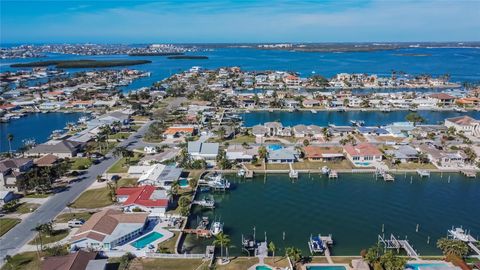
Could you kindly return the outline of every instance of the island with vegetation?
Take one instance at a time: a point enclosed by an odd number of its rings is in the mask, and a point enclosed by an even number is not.
[[[130,53],[127,55],[132,56],[177,56],[184,55],[184,53],[180,52],[140,52],[136,53]]]
[[[19,67],[33,67],[56,66],[56,68],[101,68],[105,67],[126,66],[137,65],[151,63],[151,61],[147,60],[51,60],[47,61],[40,61],[24,63],[18,63],[10,65],[10,67],[18,68]]]

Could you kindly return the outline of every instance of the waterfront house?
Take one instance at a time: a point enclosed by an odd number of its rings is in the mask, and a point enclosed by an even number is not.
[[[298,109],[296,108],[300,107],[300,102],[297,101],[292,99],[286,99],[288,100],[284,100],[284,105],[286,108],[293,109]]]
[[[283,130],[283,126],[282,123],[278,122],[267,122],[263,124],[267,131],[267,136],[276,136]]]
[[[431,163],[440,168],[460,168],[465,166],[465,160],[467,157],[464,152],[459,150],[457,151],[448,151],[442,150],[438,148],[428,144],[422,144],[417,147],[418,150],[426,155]]]
[[[435,100],[438,105],[445,106],[449,106],[454,105],[455,101],[456,98],[454,96],[444,93],[437,93],[429,95],[429,97]]]
[[[419,156],[419,152],[414,148],[408,145],[400,145],[402,146],[397,146],[393,147],[396,149],[388,150],[385,153],[386,155],[391,156],[392,162],[396,163],[397,162],[404,163],[418,161]]]
[[[137,183],[140,185],[150,185],[167,189],[169,189],[171,184],[179,179],[182,172],[182,168],[177,168],[173,166],[160,164],[151,164],[153,165],[137,166],[130,166],[128,170],[128,176],[134,178],[138,178]]]
[[[320,161],[324,162],[331,161],[339,161],[344,159],[344,156],[342,148],[338,147],[327,147],[311,145],[310,145],[303,147],[304,154],[304,158],[310,161]]]
[[[448,128],[453,127],[458,132],[462,133],[466,135],[478,137],[480,136],[480,121],[473,118],[469,116],[463,115],[465,116],[462,116],[450,118],[445,119],[445,126]]]
[[[342,136],[350,134],[353,134],[356,130],[356,128],[355,127],[347,126],[331,126],[328,128],[328,132],[334,136]]]
[[[74,234],[69,243],[72,249],[77,249],[81,248],[93,250],[110,250],[126,243],[141,235],[148,224],[148,213],[123,213],[122,211],[113,209],[106,209],[92,215]]]
[[[97,252],[90,252],[79,250],[79,251],[65,255],[61,256],[53,256],[45,257],[41,262],[41,270],[105,270],[107,263],[107,259],[97,259]]]
[[[321,102],[319,100],[313,99],[304,99],[302,102],[303,107],[308,108],[316,107],[321,105]]]
[[[27,155],[32,156],[41,156],[49,154],[55,155],[59,158],[71,158],[76,156],[82,149],[84,145],[83,143],[76,142],[68,140],[51,140],[44,143],[36,146],[28,151],[27,150]]]
[[[0,161],[0,190],[17,192],[19,191],[17,183],[25,177],[25,173],[33,167],[33,160],[28,158],[11,158],[5,159]]]
[[[228,146],[226,150],[226,156],[228,160],[240,162],[248,162],[252,161],[254,157],[258,155],[258,146],[250,146],[244,147],[243,145],[237,144],[233,144]]]
[[[219,152],[219,143],[206,143],[198,141],[193,141],[189,142],[188,141],[187,150],[189,155],[194,159],[203,159],[207,161],[214,162]]]
[[[172,139],[182,137],[191,136],[195,135],[196,131],[195,127],[190,125],[186,125],[184,126],[173,126],[168,128],[164,131],[163,136],[168,139]]]
[[[39,167],[51,167],[56,164],[59,160],[60,159],[56,156],[51,154],[47,154],[35,160],[34,159],[34,164]]]
[[[443,125],[417,125],[410,133],[411,135],[420,137],[421,138],[426,138],[430,135],[438,136],[439,135],[447,131],[447,127]]]
[[[255,125],[257,126],[253,126],[252,129],[251,133],[255,136],[256,143],[263,143],[263,140],[267,132],[267,128],[265,126],[261,125]]]
[[[408,137],[408,134],[415,128],[414,123],[410,122],[395,122],[386,126],[385,125],[385,130],[387,130],[391,135],[395,137],[399,137],[403,138],[404,137]]]
[[[456,100],[456,102],[459,106],[466,107],[476,107],[480,106],[480,98],[474,97],[464,97],[466,98],[461,98]]]
[[[383,128],[373,127],[363,127],[363,126],[357,128],[358,132],[363,135],[375,135],[379,136],[382,135],[386,135],[390,133],[385,129]]]
[[[299,125],[295,125],[293,128],[293,133],[295,138],[303,138],[309,135],[309,130],[307,126],[302,124]]]
[[[299,77],[292,75],[288,74],[288,75],[283,78],[283,79],[285,83],[288,87],[296,87],[300,86],[301,82],[301,79]]]
[[[285,147],[287,148],[279,147],[268,147],[267,150],[267,162],[270,163],[292,163],[296,161],[298,159],[299,155],[298,151],[293,147]]]
[[[150,215],[158,216],[163,215],[166,211],[169,202],[168,197],[165,190],[156,189],[156,187],[151,185],[144,185],[146,186],[132,187],[121,187],[116,190],[116,196],[117,202],[122,203],[122,207],[124,212],[134,212],[140,210],[144,212],[152,213]]]
[[[343,150],[346,157],[349,160],[356,166],[372,166],[373,163],[382,161],[382,152],[378,148],[373,145],[369,143],[361,143],[356,145],[348,144],[344,146]]]

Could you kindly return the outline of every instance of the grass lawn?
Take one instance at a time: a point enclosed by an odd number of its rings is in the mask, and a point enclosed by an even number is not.
[[[23,214],[30,213],[36,210],[40,205],[41,204],[29,203],[22,203],[16,208],[15,213],[19,214]]]
[[[272,266],[276,267],[280,267],[284,268],[289,266],[287,257],[280,257],[276,256],[275,258],[271,257],[265,258],[264,262],[269,265]]]
[[[399,169],[408,170],[427,169],[436,169],[436,168],[433,164],[429,163],[415,163],[411,162],[407,163],[402,163],[395,165],[388,161],[384,162],[387,164],[390,169]]]
[[[14,270],[12,269],[19,270],[40,269],[41,262],[38,260],[38,256],[37,252],[25,252],[13,256],[10,262],[6,262],[1,269],[4,270]]]
[[[131,269],[155,270],[159,269],[166,270],[193,270],[197,269],[202,270],[205,268],[198,267],[203,264],[207,270],[208,268],[208,262],[204,262],[200,259],[136,259],[131,265],[139,264],[143,268],[131,267]],[[240,268],[243,269],[245,268]]]
[[[137,179],[129,178],[120,178],[122,179],[118,180],[117,185],[119,187],[130,187],[137,186]]]
[[[312,261],[311,259],[311,263],[328,263],[327,259],[323,256],[314,256],[316,257],[311,257]]]
[[[73,202],[72,207],[75,208],[85,208],[90,209],[95,208],[99,208],[111,205],[112,203],[108,187],[103,187],[105,188],[93,189],[87,190],[81,194],[79,198]]]
[[[0,236],[2,236],[19,223],[22,221],[20,219],[4,218],[0,218]]]
[[[43,233],[41,233],[41,238],[39,233],[33,240],[29,242],[30,245],[34,245],[42,243],[45,244],[54,243],[59,241],[63,239],[68,236],[70,230],[66,229],[63,229],[59,230],[55,230],[52,235],[48,235]]]
[[[115,134],[109,136],[109,139],[127,139],[130,135],[132,133],[126,132],[119,132]]]
[[[87,220],[92,216],[93,212],[79,212],[75,213],[65,213],[60,215],[56,217],[55,222],[60,223],[66,223],[71,220],[74,219],[82,219],[86,221]]]
[[[92,165],[92,161],[88,158],[83,157],[79,157],[77,158],[72,158],[70,161],[70,169],[73,170],[83,170],[87,169]]]
[[[126,164],[126,159],[124,158],[120,158],[116,163],[111,166],[107,172],[108,173],[127,173],[128,171],[128,164]],[[130,158],[129,163],[132,164],[137,164],[140,159],[142,155],[139,153],[134,153],[134,157]]]
[[[141,128],[141,125],[134,125],[130,127],[132,129],[130,130],[137,131]]]
[[[158,244],[157,248],[158,250],[163,249],[167,249],[169,252],[170,253],[174,254],[175,252],[175,245],[179,235],[179,232],[173,232],[174,234],[174,236],[168,240],[164,242]]]
[[[229,143],[232,144],[242,144],[246,142],[247,143],[255,143],[255,136],[251,135],[238,135],[236,136],[232,140],[228,140]]]
[[[344,160],[337,162],[326,162],[310,161],[306,160],[302,162],[295,162],[293,165],[294,169],[301,170],[318,170],[322,168],[323,166],[327,166],[328,168],[336,170],[343,169],[351,169],[353,168],[353,164],[349,161],[348,160]]]
[[[259,261],[258,258],[252,257],[232,257],[230,263],[226,265],[217,265],[216,264],[215,269],[221,270],[219,269],[226,270],[247,269],[256,264],[260,262]]]
[[[274,163],[270,164],[268,163],[266,164],[267,170],[289,170],[289,165],[287,164]],[[261,169],[263,167],[262,165]]]
[[[205,170],[188,170],[188,178],[196,179],[198,180],[204,171]]]
[[[50,196],[52,194],[29,194],[25,196],[23,197],[25,198],[46,198]]]

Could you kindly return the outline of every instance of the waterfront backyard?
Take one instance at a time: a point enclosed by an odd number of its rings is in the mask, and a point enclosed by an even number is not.
[[[430,178],[420,178],[415,174],[396,174],[396,182],[388,183],[374,178],[372,174],[340,174],[338,180],[330,180],[318,174],[300,174],[300,178],[293,182],[284,174],[257,175],[253,180],[242,180],[233,174],[226,177],[235,184],[231,191],[213,195],[217,204],[215,210],[203,210],[195,206],[188,225],[194,228],[201,217],[207,216],[212,220],[220,220],[225,223],[225,233],[231,236],[233,247],[229,249],[232,255],[241,255],[241,237],[253,234],[253,228],[256,227],[256,238],[263,241],[265,232],[269,241],[273,241],[279,250],[278,254],[283,253],[286,246],[295,246],[301,249],[304,254],[308,254],[307,241],[311,234],[332,234],[335,243],[332,249],[334,255],[358,255],[361,249],[374,245],[377,241],[377,236],[383,232],[387,237],[391,233],[403,239],[406,235],[414,248],[422,255],[440,255],[440,250],[436,248],[436,239],[446,236],[447,231],[453,225],[468,228],[476,238],[480,233],[480,207],[478,207],[478,194],[480,194],[480,183],[476,180],[468,179],[459,174],[432,174]],[[189,235],[184,242],[183,249],[193,253],[204,253],[206,245],[212,240],[203,240]],[[198,193],[197,198],[212,196],[208,193]],[[419,228],[416,233],[417,223]]]

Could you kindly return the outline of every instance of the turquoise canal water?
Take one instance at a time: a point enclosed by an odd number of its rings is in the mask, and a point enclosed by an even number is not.
[[[299,179],[293,183],[286,174],[271,174],[266,177],[257,176],[252,180],[241,180],[234,175],[226,176],[233,184],[233,190],[213,195],[217,205],[214,210],[202,210],[198,206],[193,207],[188,227],[196,227],[197,222],[204,216],[224,222],[225,233],[231,236],[233,247],[229,250],[232,255],[241,254],[241,235],[251,235],[255,226],[257,240],[263,240],[265,231],[269,242],[273,241],[279,250],[278,254],[284,252],[285,247],[295,246],[308,253],[307,242],[311,234],[332,234],[335,243],[332,249],[333,255],[358,255],[361,249],[369,247],[376,243],[378,234],[382,234],[382,223],[386,237],[392,234],[403,239],[406,235],[415,249],[422,255],[441,254],[435,245],[438,238],[444,237],[452,225],[468,227],[474,237],[480,236],[480,183],[476,180],[468,179],[459,174],[432,174],[431,178],[420,178],[415,175],[396,175],[396,181],[392,183],[376,180],[372,174],[340,174],[338,180],[328,180],[325,176],[301,174]],[[213,240],[198,239],[194,236],[187,236],[183,246],[184,250],[192,252],[204,252],[205,246]],[[198,199],[212,194],[200,193]],[[419,232],[415,231],[419,223]]]
[[[164,236],[160,233],[156,232],[152,232],[145,236],[144,236],[141,238],[130,244],[136,248],[141,249],[153,242],[159,239]]]
[[[294,112],[282,111],[276,111],[272,112],[264,111],[254,111],[256,112],[244,113],[242,115],[245,127],[250,127],[272,121],[279,121],[285,126],[292,126],[300,124],[326,126],[330,124],[339,125],[351,125],[350,120],[363,120],[367,126],[376,126],[390,124],[394,122],[400,122],[405,121],[405,118],[411,111],[394,111],[390,112],[368,111],[348,111],[344,112],[326,111],[318,111],[316,114],[309,111],[298,111]],[[476,119],[480,119],[480,112],[476,111],[470,111],[463,113],[452,111],[429,111],[424,110],[416,112],[426,120],[425,124],[434,124],[443,123],[445,118],[455,117],[464,115],[468,115]]]
[[[83,113],[33,113],[19,119],[13,119],[6,123],[0,123],[0,152],[4,152],[9,150],[8,142],[7,138],[8,134],[13,134],[14,138],[12,142],[12,151],[23,145],[23,141],[33,139],[38,143],[42,143],[48,140],[49,137],[54,130],[60,130],[64,128],[68,122],[72,122],[76,123],[80,117],[84,115]]]

